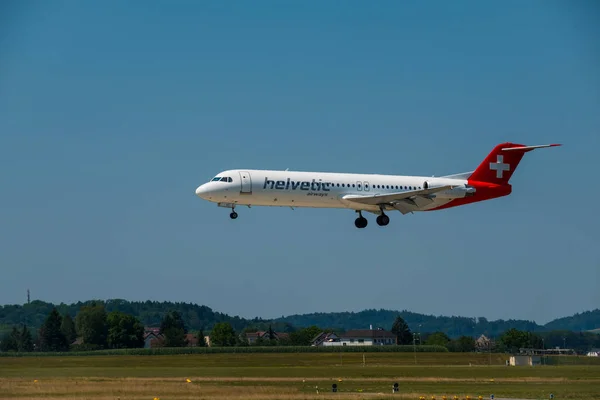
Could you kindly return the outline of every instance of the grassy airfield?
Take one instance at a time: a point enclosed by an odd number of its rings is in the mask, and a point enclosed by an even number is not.
[[[558,364],[533,367],[505,367],[506,354],[494,354],[490,356],[485,354],[439,353],[417,353],[417,365],[412,353],[366,353],[363,361],[363,353],[316,353],[256,354],[209,354],[144,356],[0,357],[0,399],[93,399],[98,400],[155,399],[294,399],[359,398],[403,398],[418,399],[423,396],[430,400],[433,395],[438,400],[443,396],[476,399],[481,395],[486,400],[493,394],[498,398],[548,399],[552,392],[555,399],[600,399],[600,363],[589,365],[576,365],[575,358],[563,358]],[[398,393],[392,395],[392,384],[398,381],[400,389]],[[338,384],[338,393],[331,393],[332,383]]]

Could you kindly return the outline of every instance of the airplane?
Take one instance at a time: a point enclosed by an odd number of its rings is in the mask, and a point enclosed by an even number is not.
[[[377,214],[376,221],[379,226],[387,226],[390,221],[387,211],[398,211],[403,215],[420,211],[434,211],[497,198],[509,195],[513,191],[509,181],[525,153],[541,148],[560,146],[562,144],[550,144],[529,146],[507,142],[496,145],[479,166],[473,171],[437,177],[296,171],[241,169],[223,171],[196,189],[196,196],[231,210],[230,218],[235,219],[239,216],[235,210],[236,206],[274,206],[296,208],[332,208],[353,210],[359,215],[355,220],[356,228],[365,228],[368,223],[362,212]]]

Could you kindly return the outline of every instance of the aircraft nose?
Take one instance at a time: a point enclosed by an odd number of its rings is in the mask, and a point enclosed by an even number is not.
[[[202,198],[208,193],[208,189],[206,186],[206,184],[204,184],[197,187],[195,192],[198,197]]]

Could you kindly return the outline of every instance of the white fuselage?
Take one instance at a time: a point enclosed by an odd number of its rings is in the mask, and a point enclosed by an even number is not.
[[[283,171],[271,170],[228,170],[219,174],[212,180],[198,187],[195,193],[200,197],[224,207],[232,208],[239,205],[256,206],[275,206],[325,208],[343,208],[379,212],[381,208],[377,205],[360,204],[342,199],[347,195],[382,195],[424,189],[424,185],[435,186],[451,185],[459,187],[436,193],[431,203],[421,210],[429,210],[443,205],[455,199],[464,197],[464,188],[468,183],[466,179],[441,178],[429,177],[316,172]]]

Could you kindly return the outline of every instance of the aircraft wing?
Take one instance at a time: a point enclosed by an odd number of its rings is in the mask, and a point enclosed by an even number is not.
[[[403,214],[414,211],[431,203],[433,200],[430,195],[443,191],[451,189],[456,186],[450,185],[437,187],[389,194],[365,195],[346,195],[341,198],[344,200],[369,205],[389,205],[400,211]]]

